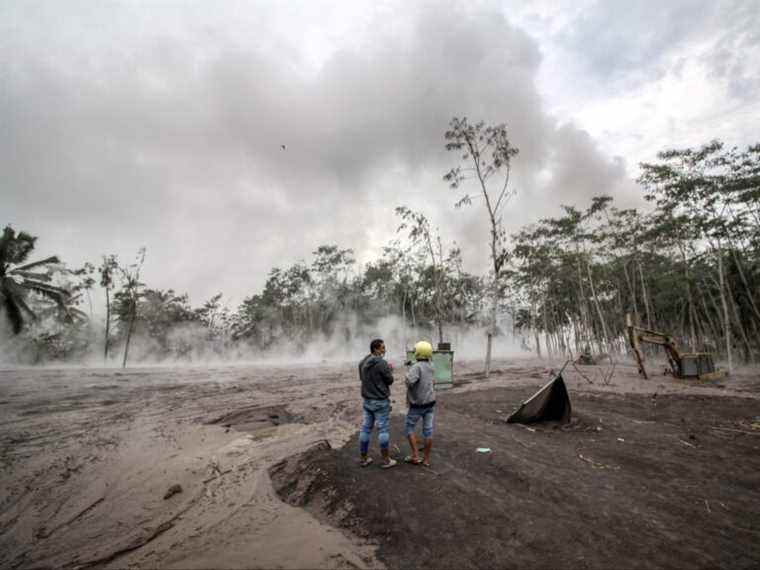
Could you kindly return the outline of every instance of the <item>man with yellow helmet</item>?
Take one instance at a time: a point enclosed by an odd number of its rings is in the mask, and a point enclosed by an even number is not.
[[[434,417],[435,398],[434,383],[434,370],[431,362],[433,350],[432,345],[426,341],[420,341],[415,346],[415,364],[410,367],[406,376],[408,411],[405,423],[405,430],[411,449],[411,454],[405,458],[405,462],[417,465],[421,464],[430,467],[430,452],[432,448],[432,440]],[[421,418],[423,425],[422,433],[424,440],[423,458],[419,459],[415,426]]]

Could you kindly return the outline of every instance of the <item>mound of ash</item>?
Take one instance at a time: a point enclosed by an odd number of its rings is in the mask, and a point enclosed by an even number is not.
[[[327,441],[323,440],[318,442],[305,451],[287,458],[271,467],[269,473],[273,488],[281,500],[290,505],[304,508],[320,520],[336,527],[350,528],[355,534],[366,537],[369,533],[365,530],[358,529],[359,520],[354,516],[354,509],[352,501],[348,494],[340,490],[346,484],[356,484],[355,473],[339,466],[342,462],[340,450],[333,449]],[[340,472],[347,477],[339,477]]]
[[[756,400],[744,398],[634,395],[630,394],[574,394],[575,415],[569,424],[524,426],[504,423],[505,414],[519,406],[534,388],[519,386],[439,395],[431,469],[402,462],[409,448],[403,440],[404,416],[391,415],[391,452],[400,463],[391,469],[379,469],[380,457],[374,437],[369,451],[375,463],[363,469],[359,464],[357,435],[337,450],[322,442],[273,466],[269,473],[274,488],[282,501],[305,509],[320,520],[378,544],[377,558],[390,568],[609,568],[618,565],[643,567],[757,567],[760,551],[755,533],[760,517],[752,507],[759,499],[757,437],[749,424],[737,422],[758,416]]]
[[[269,473],[273,486],[281,500],[293,506],[304,506],[313,501],[317,480],[322,483],[326,481],[325,472],[316,464],[322,454],[330,453],[332,448],[328,442],[323,440],[314,445],[304,452],[291,456],[271,467]]]
[[[226,428],[230,428],[243,432],[252,433],[265,428],[291,423],[297,423],[302,421],[302,417],[291,414],[282,406],[270,406],[266,407],[254,406],[250,406],[235,410],[205,422],[208,425],[219,425]]]

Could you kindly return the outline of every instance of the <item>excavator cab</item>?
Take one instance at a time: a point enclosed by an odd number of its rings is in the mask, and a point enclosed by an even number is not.
[[[686,353],[681,355],[681,364],[680,377],[697,377],[704,380],[708,375],[716,372],[712,354],[706,353]]]

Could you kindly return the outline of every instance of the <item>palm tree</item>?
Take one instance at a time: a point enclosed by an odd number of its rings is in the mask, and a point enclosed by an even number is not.
[[[65,289],[50,284],[52,278],[48,272],[40,273],[31,270],[60,262],[57,256],[51,256],[41,260],[29,263],[24,263],[34,248],[37,237],[22,231],[17,234],[11,226],[6,226],[0,238],[0,305],[4,307],[15,334],[20,333],[26,321],[26,317],[36,320],[38,315],[27,305],[26,298],[29,292],[33,291],[45,298],[54,301],[65,319],[70,321],[71,317],[67,305],[70,295]]]

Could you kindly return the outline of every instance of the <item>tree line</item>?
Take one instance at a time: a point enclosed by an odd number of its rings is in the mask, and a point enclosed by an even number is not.
[[[514,235],[513,286],[523,305],[517,314],[519,326],[532,330],[537,353],[564,354],[591,344],[601,352],[626,353],[625,316],[629,312],[641,327],[668,332],[680,340],[683,349],[713,352],[726,359],[730,369],[737,357],[748,363],[756,363],[760,344],[760,230],[760,144],[740,150],[715,141],[696,149],[670,150],[659,153],[657,162],[641,164],[640,185],[652,207],[646,211],[616,208],[609,196],[596,196],[585,207],[563,206],[562,216],[543,219],[522,229]]]
[[[386,317],[396,317],[403,326],[441,341],[450,340],[451,330],[475,327],[485,331],[486,373],[490,367],[492,337],[511,333],[539,356],[573,356],[585,350],[614,355],[627,354],[625,323],[627,313],[641,326],[675,335],[684,349],[712,351],[729,362],[756,362],[760,347],[760,144],[738,150],[714,141],[700,147],[660,152],[655,162],[642,164],[638,183],[650,206],[639,209],[619,209],[608,195],[595,196],[586,204],[563,205],[560,213],[507,233],[501,218],[513,195],[508,176],[519,149],[512,145],[505,125],[474,124],[454,117],[445,136],[446,148],[456,155],[457,165],[443,176],[446,182],[461,193],[458,207],[480,202],[488,229],[489,270],[481,276],[464,271],[461,250],[432,225],[424,212],[401,206],[396,209],[398,231],[377,259],[359,268],[352,251],[331,243],[316,247],[310,259],[271,269],[261,290],[246,297],[236,309],[225,306],[221,292],[194,308],[185,293],[148,288],[140,275],[146,252],[143,248],[131,263],[110,254],[76,269],[69,269],[55,256],[29,262],[37,238],[6,226],[0,241],[0,302],[15,346],[31,361],[79,359],[96,353],[127,366],[132,343],[139,343],[139,358],[173,359],[202,354],[228,355],[240,350],[264,352],[286,342],[306,343],[324,337],[351,337],[360,325],[371,325]],[[99,287],[105,299],[103,325],[94,322],[91,293]],[[508,315],[509,331],[499,326]]]

